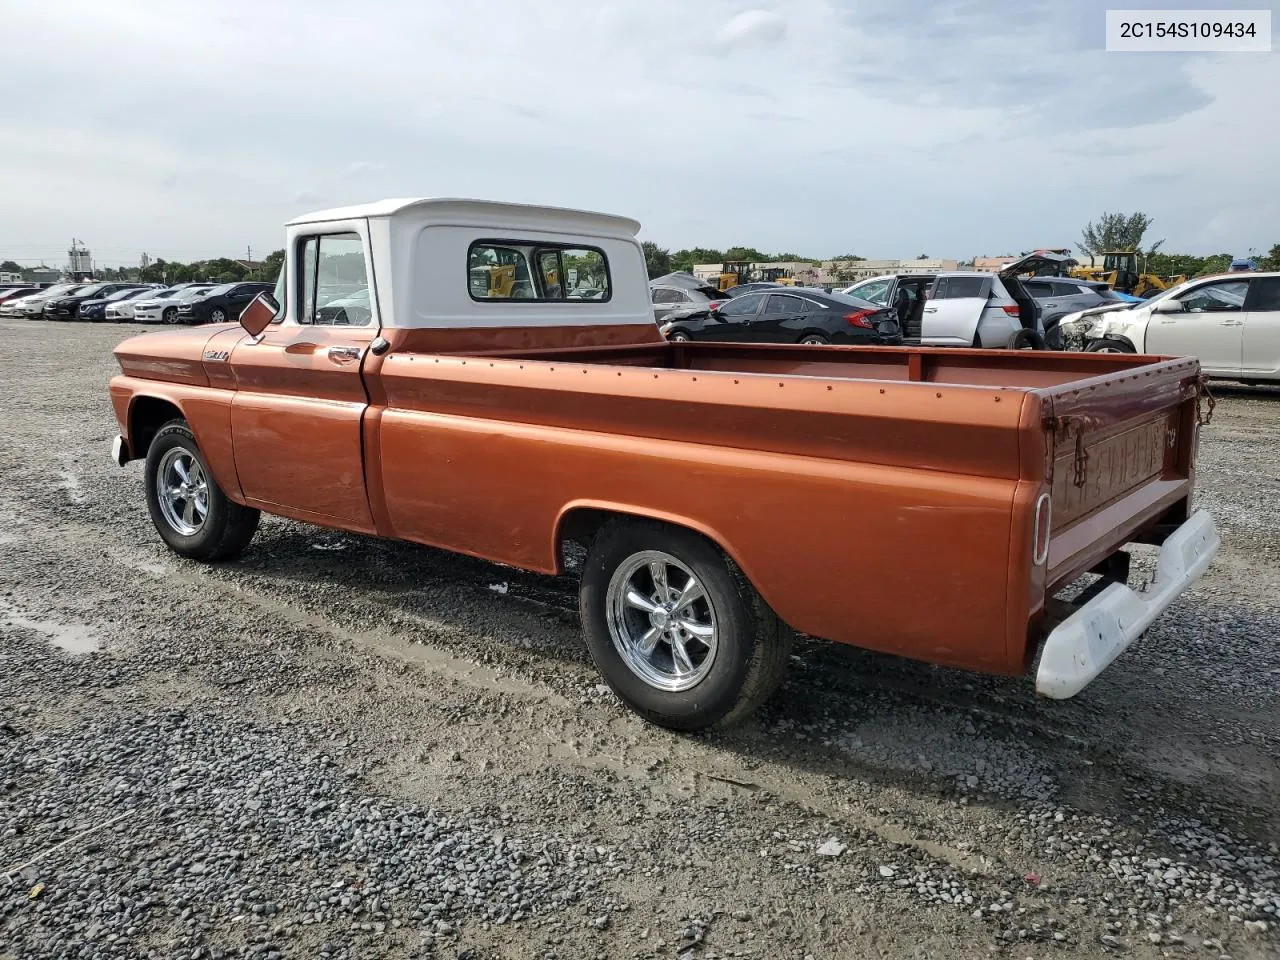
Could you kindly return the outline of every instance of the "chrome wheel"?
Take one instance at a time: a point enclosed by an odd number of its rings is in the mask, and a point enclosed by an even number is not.
[[[607,621],[614,647],[632,672],[657,689],[675,692],[691,689],[703,680],[711,670],[717,651],[717,619],[705,587],[685,564],[663,551],[644,551],[631,555],[615,571],[608,585],[606,600]]]
[[[192,452],[182,447],[175,447],[164,453],[156,472],[156,488],[158,504],[166,523],[176,532],[183,536],[192,536],[200,531],[208,514],[209,492],[207,479],[199,462]]]
[[[828,341],[821,337],[813,334],[802,339],[799,343],[806,345],[825,345]]]
[[[211,323],[222,323],[227,320],[226,313],[220,308],[216,308],[211,311],[210,317]]]

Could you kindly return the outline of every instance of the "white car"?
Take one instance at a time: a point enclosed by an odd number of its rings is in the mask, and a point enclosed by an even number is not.
[[[197,295],[212,288],[215,284],[193,284],[164,290],[155,296],[127,302],[132,304],[132,319],[141,323],[158,323],[175,324],[179,322],[178,305],[185,297]]]
[[[1239,380],[1247,383],[1280,382],[1280,272],[1227,274],[1191,280],[1154,296],[1141,305],[1074,320],[1075,332],[1082,333],[1087,351],[1199,357],[1203,373],[1215,378]]]
[[[45,302],[51,298],[72,294],[87,285],[82,283],[64,283],[49,287],[35,294],[0,305],[0,316],[9,317],[25,317],[29,319],[38,319],[42,317]]]

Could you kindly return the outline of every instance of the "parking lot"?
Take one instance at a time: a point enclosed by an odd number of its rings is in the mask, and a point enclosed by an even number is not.
[[[1280,389],[1219,386],[1212,424],[1203,430],[1198,499],[1217,518],[1224,545],[1210,572],[1098,681],[1071,701],[1036,700],[1029,680],[977,676],[810,640],[799,643],[786,685],[749,725],[729,732],[686,738],[644,724],[602,687],[579,638],[576,585],[409,545],[366,539],[268,517],[241,562],[214,568],[177,560],[153,532],[141,488],[141,464],[116,469],[108,455],[117,428],[105,395],[114,345],[139,327],[2,321],[0,468],[0,959],[23,957],[764,957],[1193,956],[1276,957],[1280,938]],[[904,604],[929,604],[928,590],[885,575]]]

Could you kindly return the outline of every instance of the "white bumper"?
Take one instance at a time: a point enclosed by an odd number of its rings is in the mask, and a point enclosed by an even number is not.
[[[1036,679],[1036,689],[1039,694],[1056,699],[1066,699],[1076,694],[1092,681],[1121,653],[1130,646],[1183,591],[1203,574],[1221,543],[1211,516],[1206,511],[1198,511],[1167,538],[1161,547],[1154,580],[1139,591],[1115,582],[1055,628],[1045,642]]]

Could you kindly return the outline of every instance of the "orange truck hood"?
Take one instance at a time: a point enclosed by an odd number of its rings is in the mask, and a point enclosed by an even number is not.
[[[204,386],[210,385],[204,365],[205,349],[216,336],[226,341],[227,328],[219,326],[172,329],[146,333],[129,338],[117,346],[113,351],[123,375],[147,379]]]

